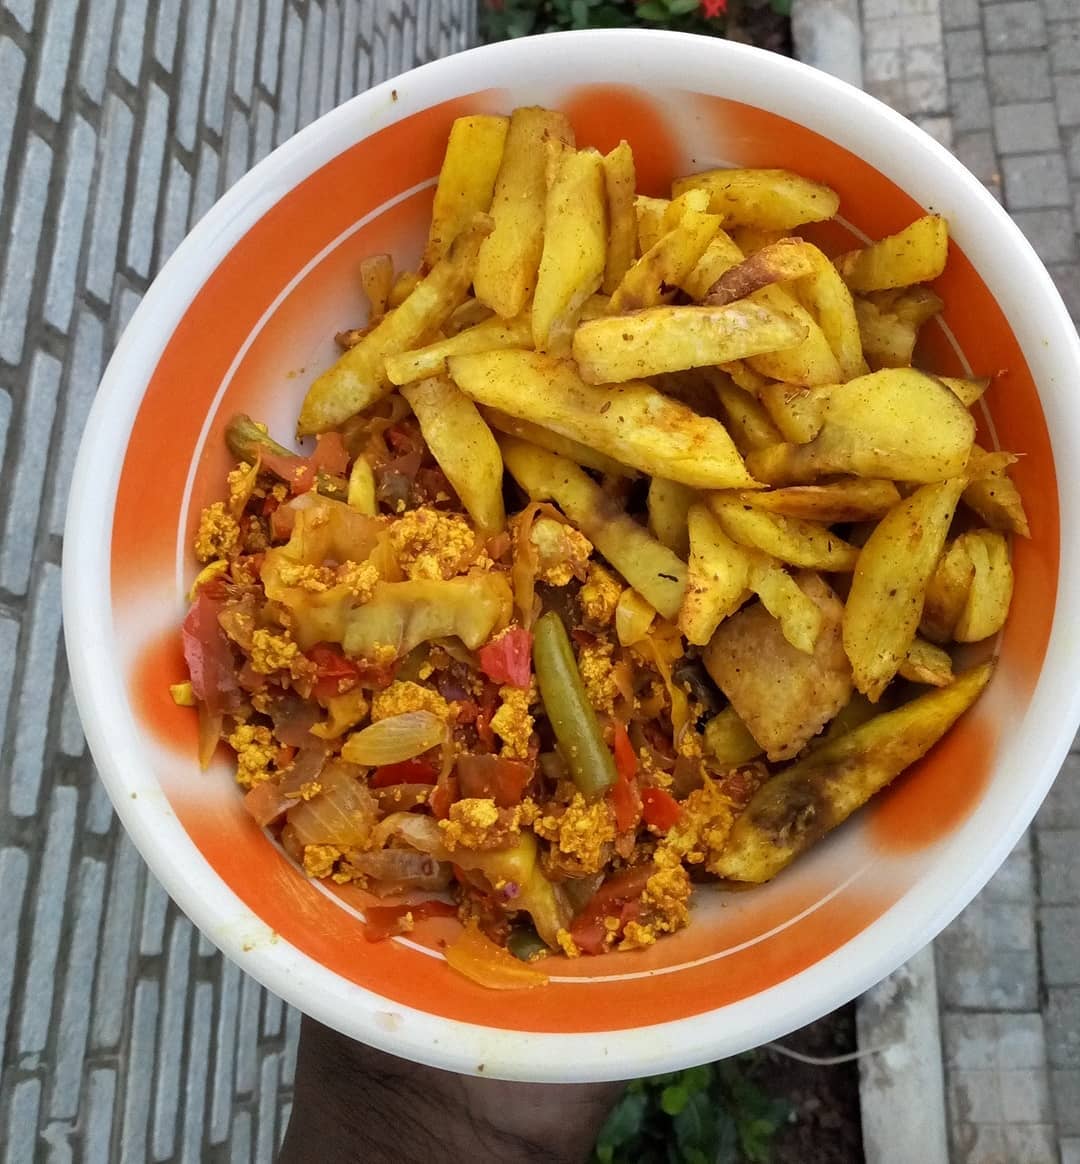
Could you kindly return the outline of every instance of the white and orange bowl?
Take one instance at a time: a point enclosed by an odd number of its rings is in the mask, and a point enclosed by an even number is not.
[[[577,1081],[621,1078],[673,1069],[732,1054],[776,1038],[855,997],[929,942],[979,891],[1016,843],[1051,785],[1080,719],[1080,396],[1080,342],[1047,272],[999,204],[943,147],[886,106],[831,77],[776,55],[719,40],[649,31],[595,31],[504,42],[438,61],[361,94],[297,134],[230,190],[177,249],[142,302],[107,368],[80,449],[64,538],[64,612],[74,690],[93,755],[119,816],[156,876],[209,939],[270,990],[326,1024],[387,1051],[444,1068],[518,1080]],[[897,230],[925,210],[946,215],[952,234],[948,267],[937,285],[947,308],[922,341],[925,365],[944,374],[996,374],[980,422],[984,441],[1023,454],[1013,472],[1030,514],[1032,537],[1014,544],[1016,591],[994,678],[981,701],[924,760],[772,884],[737,894],[698,889],[689,928],[643,952],[550,962],[551,984],[531,991],[488,992],[450,970],[439,950],[457,923],[432,919],[407,937],[369,944],[362,931],[363,894],[310,882],[246,814],[226,761],[199,771],[194,714],[172,704],[167,685],[185,677],[178,630],[195,565],[189,549],[199,509],[220,494],[228,461],[222,427],[237,410],[264,419],[278,436],[291,431],[305,387],[335,356],[333,333],[364,318],[357,263],[368,253],[390,251],[400,269],[417,261],[449,126],[457,115],[535,103],[566,110],[582,143],[608,149],[624,137],[633,145],[641,190],[662,196],[675,175],[716,166],[787,167],[837,189],[843,216],[814,235],[834,247]]]

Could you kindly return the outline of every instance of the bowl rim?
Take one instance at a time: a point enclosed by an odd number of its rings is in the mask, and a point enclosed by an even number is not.
[[[489,87],[493,74],[547,80],[560,69],[607,60],[644,69],[632,83],[652,83],[746,101],[834,137],[819,125],[831,105],[874,126],[896,156],[921,157],[932,175],[919,183],[954,187],[981,226],[994,232],[1005,260],[1021,267],[1027,310],[1045,312],[1044,362],[1059,378],[1080,375],[1080,341],[1048,273],[1006,211],[944,147],[876,98],[800,62],[722,39],[645,28],[555,33],[479,47],[426,64],[354,96],[283,143],[224,194],[181,243],[154,280],[118,343],[93,402],[73,472],[63,551],[63,611],[73,691],[93,757],[122,823],[150,868],[185,913],[223,952],[269,989],[317,1019],[378,1048],[440,1068],[501,1078],[556,1082],[617,1079],[687,1066],[765,1043],[834,1009],[879,981],[934,937],[982,888],[1027,827],[1067,752],[1080,719],[1080,652],[1067,650],[1068,628],[1080,622],[1080,558],[1063,537],[1053,629],[1038,684],[1044,742],[1034,777],[1011,823],[967,868],[958,883],[932,895],[920,882],[862,933],[797,975],[742,1001],[685,1019],[598,1034],[542,1033],[495,1029],[415,1011],[341,979],[275,936],[228,888],[197,851],[140,765],[146,759],[118,670],[94,664],[113,653],[109,554],[114,504],[123,456],[148,380],[176,324],[203,282],[240,235],[290,188],[353,142],[449,97]],[[1051,427],[1063,530],[1079,525],[1070,490],[1062,487],[1080,449],[1080,410]],[[741,94],[716,79],[719,61],[743,76]],[[879,151],[872,163],[905,189],[911,189]],[[792,108],[791,87],[799,86],[806,118]],[[555,46],[561,63],[545,62]]]

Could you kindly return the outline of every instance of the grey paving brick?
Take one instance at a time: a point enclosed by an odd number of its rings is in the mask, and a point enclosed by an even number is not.
[[[987,884],[982,894],[989,903],[1032,904],[1036,901],[1034,858],[1033,848],[1030,832],[1025,834]]]
[[[177,92],[177,100],[175,118],[175,134],[181,145],[188,150],[194,148],[203,75],[207,62],[207,39],[210,16],[210,0],[190,0],[187,5],[183,57]]]
[[[1064,1135],[1080,1135],[1080,1069],[1059,1069],[1051,1071],[1051,1087],[1059,1129]]]
[[[203,933],[200,930],[197,935],[197,955],[201,958],[210,958],[216,954],[217,948],[211,940]]]
[[[229,1136],[231,1115],[231,1098],[234,1092],[235,1068],[241,973],[234,963],[223,960],[220,973],[214,1041],[214,1064],[209,1138],[212,1144],[224,1143]]]
[[[190,214],[189,227],[201,219],[214,203],[219,194],[219,156],[212,147],[204,143],[200,147],[198,164]]]
[[[1044,262],[1071,262],[1077,257],[1076,230],[1071,210],[1063,208],[1014,212],[1013,217]]]
[[[299,1040],[301,1016],[299,1011],[289,1006],[286,1011],[285,1024],[285,1061],[283,1067],[283,1082],[287,1087],[291,1087],[293,1083],[297,1049]]]
[[[1063,134],[1063,145],[1070,178],[1075,181],[1080,180],[1080,127],[1064,129]]]
[[[32,30],[34,17],[34,0],[5,0],[4,6],[27,33]]]
[[[1043,48],[1047,43],[1046,28],[1041,7],[1038,0],[1010,0],[1010,2],[990,4],[984,9],[983,18],[987,46],[990,51],[1013,51],[1018,49]]]
[[[337,47],[340,37],[340,10],[336,0],[327,0],[324,9],[322,39],[320,88],[318,102],[318,110],[320,115],[332,109],[336,105],[337,89]]]
[[[946,32],[944,41],[945,45],[947,74],[950,80],[964,80],[983,76],[985,72],[985,50],[982,31],[976,28]]]
[[[18,1032],[18,1049],[23,1055],[44,1051],[53,1008],[55,984],[53,971],[61,938],[64,918],[63,904],[66,899],[78,798],[76,788],[59,786],[53,789],[32,912],[32,923],[29,934],[29,955],[26,966],[25,988]]]
[[[1074,73],[1080,70],[1080,17],[1069,21],[1060,21],[1052,23],[1049,27],[1048,32],[1051,71],[1055,73]]]
[[[253,91],[257,50],[257,33],[259,13],[259,6],[240,1],[239,8],[239,16],[234,53],[233,74],[233,91],[241,102],[250,107]]]
[[[145,958],[163,954],[169,904],[169,898],[156,878],[148,874],[143,895],[139,942],[139,951]]]
[[[40,566],[37,587],[33,597],[21,689],[17,703],[14,754],[10,772],[9,807],[13,816],[30,817],[37,813],[42,780],[51,693],[54,681],[53,670],[57,658],[60,618],[60,570],[50,562]]]
[[[86,857],[80,861],[74,896],[75,917],[67,963],[59,1023],[56,1033],[55,1065],[50,1089],[49,1114],[56,1119],[74,1119],[78,1111],[81,1078],[83,1073],[90,1015],[86,995],[86,983],[93,979],[98,947],[98,934],[102,910],[107,868],[102,861]]]
[[[263,1011],[261,1029],[264,1037],[276,1037],[281,1035],[285,1006],[281,999],[268,990],[263,992]]]
[[[34,98],[35,104],[56,122],[60,120],[64,85],[68,73],[77,9],[73,4],[54,3],[48,6]]]
[[[998,151],[1003,154],[1026,153],[1056,150],[1060,148],[1060,140],[1056,117],[1056,110],[1053,102],[1045,101],[1032,103],[999,105],[993,109],[995,143]]]
[[[102,154],[95,190],[92,232],[86,263],[86,288],[107,303],[111,298],[119,235],[125,197],[124,193],[128,169],[128,161],[134,121],[131,111],[121,99],[110,95],[105,104]]]
[[[89,122],[76,114],[68,137],[65,180],[58,212],[52,224],[53,245],[43,312],[45,319],[60,331],[66,332],[70,322],[76,288],[77,275],[95,160],[96,134]]]
[[[91,1043],[94,1048],[104,1050],[116,1047],[122,1037],[129,984],[127,978],[133,944],[132,935],[138,895],[144,874],[141,860],[131,841],[122,832],[117,838],[111,863],[109,892],[101,934],[100,957],[94,992]]]
[[[146,1068],[154,1059],[160,987],[155,979],[140,978],[135,985],[131,1019],[131,1031],[121,1139],[121,1164],[141,1164],[148,1159],[147,1135],[152,1083],[152,1072]]]
[[[986,131],[955,134],[953,145],[953,151],[958,159],[982,182],[988,184],[1000,184],[1001,177],[991,133]]]
[[[138,85],[142,63],[144,42],[147,22],[147,0],[124,0],[116,42],[115,61],[117,69],[122,76],[133,85]]]
[[[1060,76],[1054,77],[1054,89],[1058,112],[1059,121],[1062,126],[1080,126],[1080,74]]]
[[[260,50],[259,73],[261,83],[267,91],[272,92],[276,90],[278,82],[279,57],[284,16],[285,0],[265,0],[260,41]]]
[[[303,37],[303,24],[298,14],[290,7],[287,11],[282,56],[281,76],[275,136],[275,143],[279,145],[296,131],[297,123],[300,77],[300,66]]]
[[[184,1040],[192,939],[192,926],[184,916],[178,915],[172,919],[164,978],[164,995],[162,1008],[154,1094],[152,1148],[156,1160],[168,1160],[174,1153],[180,1100],[181,1050]]]
[[[1060,1158],[1060,1164],[1080,1164],[1080,1138],[1069,1137],[1059,1140]]]
[[[0,933],[4,934],[7,940],[0,944],[0,1064],[5,1061],[5,1049],[16,966],[16,959],[20,953],[19,927],[26,887],[29,865],[28,855],[20,849],[12,847],[0,850],[0,883],[3,887],[3,893],[0,897]]]
[[[103,97],[117,4],[117,0],[92,0],[81,43],[78,76],[79,85],[85,94],[96,104],[100,104]]]
[[[39,1077],[21,1079],[13,1087],[9,1112],[7,1132],[2,1141],[7,1147],[6,1164],[22,1164],[35,1159],[37,1152],[36,1146],[42,1086]]]
[[[271,106],[260,97],[257,101],[255,132],[252,144],[252,166],[269,154],[273,147],[274,112]]]
[[[140,275],[147,276],[150,272],[153,253],[155,220],[157,216],[159,188],[162,180],[164,155],[169,106],[169,98],[165,91],[152,83],[148,91],[143,124],[137,154],[135,183],[131,215],[127,237],[126,262]]]
[[[173,157],[168,161],[168,176],[163,211],[159,223],[157,250],[157,265],[159,269],[171,255],[187,233],[192,192],[192,177],[179,158]]]
[[[1046,100],[1052,96],[1048,61],[1045,53],[1037,50],[1019,52],[993,53],[986,58],[990,93],[995,104]]]
[[[1043,978],[1048,985],[1056,986],[1080,984],[1080,904],[1056,906],[1041,906],[1039,913],[1039,925]]]
[[[6,174],[12,145],[20,90],[25,69],[25,56],[17,44],[7,36],[0,39],[0,174]],[[3,190],[0,182],[0,211],[3,206]]]
[[[112,825],[114,815],[112,806],[99,775],[92,767],[87,773],[86,780],[88,791],[85,819],[86,828],[93,834],[100,836],[108,834]]]
[[[279,1112],[279,1140],[283,1142],[291,1116],[292,1107],[292,1103],[286,1100],[281,1104]]]
[[[954,139],[952,118],[947,115],[943,116],[930,115],[911,118],[916,124],[947,149],[953,149]]]
[[[1047,152],[1038,154],[1009,156],[1001,160],[1006,204],[1011,211],[1070,205],[1070,195],[1068,178],[1064,157],[1061,152]]]
[[[1046,1005],[1044,1009],[1049,1063],[1052,1068],[1075,1070],[1080,1069],[1080,986],[1048,987]]]
[[[280,1070],[280,1056],[276,1054],[266,1054],[260,1065],[259,1096],[256,1146],[256,1160],[274,1161],[278,1140],[277,1134],[278,1093]]]
[[[356,94],[356,41],[359,22],[359,5],[345,2],[342,13],[342,29],[339,47],[338,72],[338,102],[342,103]]]
[[[305,126],[316,118],[318,110],[319,74],[321,47],[321,10],[313,9],[309,12],[304,29],[298,107],[298,128]]]
[[[1073,859],[1080,850],[1076,847],[1080,842],[1080,829],[1042,829],[1037,833],[1041,882],[1041,899],[1046,904],[1070,904],[1080,900],[1080,867],[1076,867]]]
[[[223,133],[226,103],[229,83],[229,71],[233,32],[236,19],[236,0],[219,0],[215,7],[213,28],[211,32],[203,101],[202,123],[219,135]]]
[[[947,30],[974,27],[978,25],[980,18],[980,9],[978,0],[942,0],[941,7],[942,26]]]
[[[1038,1003],[1038,958],[1034,909],[1031,903],[995,902],[979,897],[936,940],[939,992],[947,1007],[993,1010],[1015,1010],[1034,1009]]]
[[[184,1104],[182,1128],[181,1164],[199,1164],[203,1157],[203,1141],[207,1104],[208,1063],[212,1044],[212,1026],[214,993],[212,983],[201,981],[195,984],[188,1035],[188,1058],[183,1100]]]
[[[990,99],[987,84],[982,80],[949,82],[949,104],[955,133],[969,132],[990,129],[992,123]]]
[[[1049,270],[1057,288],[1074,322],[1080,321],[1080,272],[1075,264],[1053,265]]]
[[[63,754],[72,758],[80,758],[85,750],[85,740],[73,692],[69,681],[65,686],[61,711],[58,738],[59,749]]]
[[[52,165],[52,149],[41,137],[31,133],[21,161],[18,189],[7,245],[7,260],[4,265],[3,282],[0,292],[0,357],[14,365],[20,361],[25,341],[25,332],[34,280],[36,250],[45,210]]]
[[[248,121],[242,111],[234,109],[230,118],[226,141],[224,183],[225,189],[229,188],[241,178],[249,167],[250,134]]]
[[[238,1093],[245,1094],[254,1093],[257,1083],[258,1035],[262,987],[253,979],[244,975],[241,986],[238,1025],[235,1086]]]
[[[1076,16],[1075,0],[1043,0],[1043,9],[1048,20],[1065,20]]]
[[[116,1072],[110,1068],[99,1068],[89,1071],[86,1130],[84,1141],[87,1161],[104,1161],[113,1159],[112,1142],[113,1115],[116,1095]]]
[[[126,328],[141,300],[141,295],[127,286],[121,284],[119,297],[115,307],[115,321],[112,328],[116,334],[120,334]]]
[[[252,1159],[252,1120],[251,1113],[245,1109],[239,1109],[232,1119],[230,1134],[230,1164],[249,1164]]]
[[[167,72],[172,72],[178,37],[181,6],[180,0],[160,0],[155,6],[155,17],[154,54],[155,58]]]

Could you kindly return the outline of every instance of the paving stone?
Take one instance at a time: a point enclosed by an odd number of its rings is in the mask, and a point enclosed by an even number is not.
[[[128,989],[127,974],[131,960],[133,927],[138,895],[144,874],[142,863],[132,843],[125,834],[119,833],[112,858],[109,892],[101,938],[100,958],[93,997],[92,1044],[97,1049],[106,1050],[118,1046],[123,1032]]]
[[[174,1152],[180,1098],[181,1058],[177,1051],[184,1041],[192,935],[192,924],[180,914],[172,919],[164,980],[164,995],[161,1016],[154,1094],[152,1148],[156,1160],[168,1160]]]
[[[274,111],[268,103],[259,98],[257,102],[255,131],[252,146],[252,166],[260,161],[270,153],[273,147]]]
[[[257,1084],[258,1038],[259,1014],[261,1007],[261,987],[252,978],[244,977],[241,983],[237,1041],[235,1086],[239,1094],[254,1094]]]
[[[25,31],[30,32],[33,26],[34,8],[34,0],[5,0],[4,6],[22,27]]]
[[[0,1063],[4,1062],[6,1041],[19,944],[18,939],[29,866],[29,857],[20,849],[12,847],[0,850],[0,883],[4,890],[0,898],[0,930],[7,938],[0,946]]]
[[[189,220],[189,228],[199,221],[212,206],[219,193],[219,156],[212,147],[204,143],[200,147],[199,158]]]
[[[360,16],[358,4],[344,3],[342,15],[342,31],[340,40],[338,68],[339,76],[338,103],[344,102],[356,94],[356,42]]]
[[[983,14],[987,48],[993,52],[1004,52],[1045,47],[1047,43],[1046,26],[1038,0],[1010,0],[1010,2],[987,5]]]
[[[233,31],[236,20],[236,0],[219,0],[215,7],[213,28],[211,32],[202,110],[202,124],[220,135],[224,130],[226,101],[229,82],[229,70]]]
[[[0,742],[2,742],[4,727],[7,723],[16,666],[16,655],[20,626],[18,620],[5,613],[0,613]],[[10,398],[5,394],[0,399],[0,405],[6,400],[6,409],[10,411]],[[4,410],[0,406],[0,417]]]
[[[277,1126],[278,1107],[277,1098],[280,1074],[280,1057],[276,1054],[266,1054],[260,1065],[258,1116],[255,1160],[272,1161],[276,1153],[278,1143]]]
[[[1069,176],[1075,181],[1080,179],[1080,126],[1063,130],[1063,142]]]
[[[275,144],[280,144],[295,132],[297,124],[301,56],[303,36],[303,24],[298,14],[290,7],[287,11],[282,56],[281,77],[275,134]]]
[[[1080,271],[1074,263],[1064,265],[1056,265],[1050,268],[1050,273],[1060,294],[1074,322],[1080,322]]]
[[[277,90],[278,78],[279,56],[284,14],[284,0],[265,0],[260,41],[260,61],[259,74],[261,83],[268,92]]]
[[[231,116],[227,133],[224,178],[224,188],[228,189],[243,176],[249,167],[249,150],[250,140],[248,120],[240,109],[234,109]]]
[[[1000,105],[992,109],[996,149],[1002,154],[1028,153],[1060,149],[1060,139],[1057,124],[1055,106],[1051,101],[1033,103]]]
[[[234,1093],[236,1046],[241,973],[232,962],[223,962],[219,980],[214,1045],[215,1049],[209,1139],[212,1144],[224,1143],[229,1135],[231,1119],[231,1099]]]
[[[984,183],[1000,184],[1001,178],[991,133],[987,131],[957,134],[954,139],[953,151],[958,159],[977,177]]]
[[[1075,1070],[1080,1069],[1080,986],[1048,987],[1045,1011],[1045,1021],[1049,1063],[1052,1068]]]
[[[212,1042],[212,1025],[214,993],[212,983],[199,981],[195,986],[188,1036],[188,1064],[183,1098],[184,1102],[182,1133],[181,1164],[200,1164],[203,1153],[203,1141],[207,1104],[208,1065]]]
[[[35,105],[55,121],[60,121],[64,86],[68,72],[78,5],[53,2],[48,7],[34,97]]]
[[[1069,19],[1076,16],[1075,0],[1042,0],[1044,12],[1047,19],[1052,21]]]
[[[132,85],[138,85],[142,64],[144,42],[147,20],[147,0],[123,0],[123,7],[121,15],[115,54],[115,63],[120,74]]]
[[[169,108],[169,98],[165,91],[153,83],[149,88],[144,121],[137,150],[135,185],[127,239],[126,260],[129,266],[142,276],[150,275],[154,241],[154,231],[158,206],[158,194],[163,174],[163,164]]]
[[[976,28],[966,30],[952,31],[945,34],[945,45],[947,73],[950,80],[961,80],[982,77],[985,73],[985,50],[982,31]]]
[[[109,96],[106,101],[103,123],[103,149],[95,190],[93,223],[86,265],[86,288],[107,303],[111,298],[128,166],[128,159],[134,122],[129,106],[117,97]]]
[[[110,1068],[96,1068],[89,1072],[85,1145],[87,1161],[104,1161],[113,1159],[112,1144],[113,1117],[116,1093],[116,1072]]]
[[[156,980],[140,978],[135,986],[131,1022],[130,1046],[121,1137],[121,1159],[124,1163],[139,1164],[148,1158],[147,1136],[153,1075],[147,1068],[154,1058],[160,987]]]
[[[1055,73],[1074,73],[1080,71],[1080,18],[1069,21],[1054,22],[1050,25],[1048,31],[1051,71]]]
[[[298,110],[298,128],[305,126],[314,120],[318,111],[319,73],[322,42],[321,36],[322,16],[321,10],[316,8],[310,11],[304,27]]]
[[[1077,258],[1076,231],[1071,209],[1061,209],[1015,211],[1012,216],[1044,262],[1070,262]]]
[[[1006,204],[1011,211],[1058,206],[1068,206],[1070,202],[1070,191],[1064,157],[1060,152],[1046,152],[1037,154],[1009,156],[1001,160]]]
[[[83,32],[79,62],[78,79],[81,88],[94,104],[100,104],[103,97],[117,4],[117,0],[92,0],[90,11]]]
[[[259,6],[240,0],[233,70],[233,91],[238,99],[246,105],[250,106],[253,92],[258,39],[257,34]]]
[[[1059,121],[1062,126],[1080,126],[1080,74],[1059,76],[1054,78],[1054,89],[1058,112]]]
[[[991,53],[987,59],[987,69],[990,93],[995,104],[1046,100],[1052,96],[1048,61],[1045,53],[1035,50],[1021,52]]]
[[[1049,986],[1080,985],[1080,904],[1055,906],[1043,905],[1039,912],[1039,928],[1043,978]]]
[[[1050,1072],[1051,1089],[1059,1130],[1066,1135],[1080,1135],[1080,1069],[1057,1069]]]
[[[25,57],[18,45],[9,37],[0,38],[0,174],[6,174],[13,140],[18,103],[18,96],[25,68]],[[0,211],[3,207],[3,190],[0,182]]]
[[[76,289],[77,271],[82,249],[83,236],[95,161],[96,137],[94,129],[85,119],[76,115],[69,134],[66,156],[66,176],[58,212],[52,223],[53,246],[43,311],[45,319],[60,331],[65,333],[70,323]]]
[[[252,1147],[252,1115],[247,1109],[239,1109],[232,1120],[230,1132],[231,1145],[230,1164],[250,1164]]]
[[[958,133],[990,129],[992,124],[990,98],[987,84],[982,80],[949,82],[949,103],[954,129]]]
[[[177,247],[187,233],[192,192],[192,177],[180,159],[173,157],[168,161],[168,176],[163,211],[159,222],[157,246],[157,269],[161,268]]]
[[[31,133],[21,162],[15,207],[6,248],[7,254],[0,291],[0,356],[14,366],[18,364],[22,355],[35,271],[35,257],[47,200],[53,159],[51,147],[36,134]]]
[[[59,749],[65,756],[78,759],[85,752],[85,740],[74,697],[69,680],[65,690],[61,712],[59,738]]]
[[[951,117],[930,115],[911,118],[916,124],[947,149],[952,149],[954,144],[953,125]]]
[[[210,0],[189,0],[187,7],[183,58],[178,86],[174,128],[176,138],[185,149],[191,150],[195,144],[199,105],[203,74],[207,61],[207,39],[210,15]]]
[[[12,1089],[6,1136],[0,1138],[0,1146],[6,1144],[7,1152],[5,1159],[8,1164],[23,1164],[36,1158],[37,1152],[35,1146],[42,1087],[40,1079],[32,1077],[18,1081]]]
[[[1060,1164],[1080,1164],[1080,1138],[1068,1138],[1059,1140],[1060,1156]]]
[[[1080,829],[1042,829],[1037,833],[1041,882],[1041,898],[1044,904],[1070,904],[1080,900],[1080,865],[1074,861],[1080,850]]]
[[[1023,1010],[1036,1008],[1038,1001],[1038,958],[1034,906],[1030,903],[995,902],[979,897],[936,939],[939,991],[945,1005],[954,1008]]]

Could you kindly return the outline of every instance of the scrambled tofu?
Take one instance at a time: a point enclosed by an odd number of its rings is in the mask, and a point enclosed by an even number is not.
[[[613,714],[615,700],[619,694],[612,659],[613,648],[611,644],[601,641],[594,644],[582,646],[578,654],[578,665],[588,699],[594,708],[600,713]]]
[[[250,658],[252,669],[261,674],[268,674],[280,670],[289,670],[299,654],[299,645],[286,635],[279,635],[270,630],[260,628],[253,631]]]
[[[438,692],[410,681],[400,680],[392,683],[386,688],[373,694],[371,705],[371,718],[373,722],[409,712],[420,710],[428,711],[448,722],[453,716],[453,708]]]
[[[375,588],[381,577],[377,566],[370,561],[362,562],[348,561],[338,566],[335,575],[336,584],[345,586],[351,595],[361,603],[369,602],[374,593]]]
[[[243,787],[249,789],[269,779],[274,773],[272,769],[279,749],[267,727],[241,723],[226,740],[236,753],[237,763],[236,781]]]
[[[322,593],[337,584],[337,572],[329,567],[283,561],[277,567],[278,582],[285,587],[300,589],[310,593]]]
[[[238,551],[240,544],[240,529],[236,520],[226,509],[225,502],[217,501],[202,511],[194,543],[194,551],[200,562],[208,562],[220,558],[229,558]]]
[[[682,803],[683,811],[681,819],[667,834],[656,849],[656,864],[666,867],[680,864],[684,860],[691,864],[702,864],[712,873],[736,819],[766,776],[766,771],[761,765],[736,770],[720,779],[705,776],[702,787],[693,791]]]
[[[540,516],[533,524],[529,532],[529,539],[537,557],[537,580],[556,587],[566,586],[572,578],[584,579],[593,546],[587,537],[569,525],[549,517]]]
[[[255,490],[259,471],[257,463],[249,464],[241,461],[226,477],[229,496],[228,509],[234,518],[239,518]]]
[[[477,560],[481,549],[477,536],[465,518],[459,515],[422,507],[404,514],[389,526],[390,544],[405,575],[410,579],[448,580],[467,571]]]
[[[588,803],[580,792],[576,794],[562,812],[548,814],[537,818],[533,824],[533,831],[539,836],[551,842],[557,852],[552,854],[549,864],[564,871],[581,875],[600,871],[609,859],[615,836],[614,814],[605,799]]]
[[[586,622],[594,626],[603,627],[609,626],[613,622],[617,605],[624,589],[623,585],[614,575],[594,561],[589,568],[588,577],[580,592],[580,600],[583,614]]]
[[[641,908],[638,918],[627,923],[624,929],[620,949],[626,950],[653,945],[659,936],[684,928],[689,922],[689,901],[692,887],[688,873],[679,862],[662,866],[650,877],[640,900]]]
[[[332,872],[337,861],[341,856],[341,850],[333,845],[317,845],[313,844],[304,846],[303,861],[304,872],[313,879],[319,879],[329,876]]]
[[[501,705],[491,719],[491,727],[504,743],[500,754],[505,758],[522,759],[527,757],[535,720],[529,713],[530,691],[503,685],[500,689]]]
[[[492,798],[464,798],[450,806],[449,818],[438,822],[446,848],[452,852],[458,848],[474,850],[488,850],[504,847],[520,829],[520,813],[517,808],[500,810]]]
[[[578,958],[582,953],[569,932],[565,929],[559,929],[556,934],[556,940],[560,948],[568,958]]]

